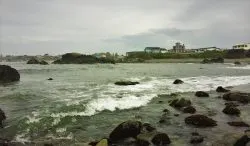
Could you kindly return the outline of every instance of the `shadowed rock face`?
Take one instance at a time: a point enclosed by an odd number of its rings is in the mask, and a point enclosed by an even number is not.
[[[197,114],[198,115],[193,115],[186,118],[185,119],[185,123],[191,125],[193,125],[197,127],[210,127],[217,126],[217,122],[216,121],[212,119],[207,117],[208,116],[203,115],[199,115]]]
[[[112,142],[116,142],[121,140],[125,140],[123,139],[131,137],[133,138],[136,138],[140,133],[142,129],[142,123],[138,121],[128,121],[124,122],[119,125],[111,132],[109,136],[109,140]]]
[[[0,84],[1,82],[4,83],[8,83],[18,81],[20,80],[20,75],[16,69],[9,67],[11,66],[4,65],[0,65]]]
[[[6,118],[5,114],[0,107],[0,128],[3,128],[3,124],[2,123]]]
[[[228,92],[230,93],[226,93],[223,95],[223,99],[229,101],[237,101],[243,103],[249,103],[250,101],[250,93],[235,92]]]
[[[209,97],[209,94],[203,91],[197,91],[195,94],[195,96],[200,97]]]

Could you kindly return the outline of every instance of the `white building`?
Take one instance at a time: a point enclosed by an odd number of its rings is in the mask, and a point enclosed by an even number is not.
[[[149,53],[165,53],[168,51],[164,48],[156,47],[146,47],[144,50],[144,52]]]
[[[233,46],[233,49],[239,49],[250,50],[250,43],[243,43],[241,44],[237,44]]]

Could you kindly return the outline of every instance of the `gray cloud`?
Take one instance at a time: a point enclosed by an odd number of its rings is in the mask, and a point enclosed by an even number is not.
[[[0,49],[5,54],[40,54],[47,53],[60,54],[66,52],[80,52],[85,53],[104,52],[109,51],[122,53],[133,50],[141,50],[146,46],[152,46],[171,47],[176,41],[180,41],[186,44],[189,48],[196,47],[213,46],[224,47],[229,47],[234,43],[250,41],[250,19],[247,15],[250,11],[249,7],[250,1],[246,0],[223,0],[219,1],[211,0],[191,0],[187,1],[181,0],[129,0],[125,1],[119,0],[109,0],[105,1],[95,0],[90,1],[70,0],[21,0],[1,0],[0,7]]]

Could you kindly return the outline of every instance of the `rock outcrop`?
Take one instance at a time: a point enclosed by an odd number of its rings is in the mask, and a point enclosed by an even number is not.
[[[130,85],[134,85],[141,84],[139,82],[125,81],[119,81],[114,83],[116,84],[114,85],[126,86]]]
[[[27,63],[28,64],[37,64],[44,65],[48,65],[48,62],[44,61],[45,60],[39,61],[38,59],[34,58],[30,59]]]
[[[230,93],[226,93],[223,95],[223,99],[229,101],[237,101],[242,103],[246,103],[250,102],[250,93],[235,92],[228,92]]]
[[[212,127],[217,126],[217,122],[216,121],[212,119],[207,117],[208,116],[202,115],[196,114],[198,115],[192,115],[186,118],[185,119],[185,123],[191,125],[198,127]]]
[[[172,83],[175,84],[183,84],[185,82],[181,81],[183,80],[177,79]]]
[[[209,97],[209,94],[203,91],[197,91],[195,94],[195,96],[200,97]]]
[[[1,108],[0,109],[0,128],[3,128],[3,122],[6,118],[6,116],[4,112],[3,112]]]
[[[98,58],[94,56],[90,55],[85,55],[77,53],[68,53],[63,55],[62,54],[62,58],[53,62],[55,64],[87,64],[104,63],[108,63],[115,64],[115,61],[111,59],[103,58]]]
[[[216,92],[220,92],[223,93],[231,91],[227,89],[226,89],[221,86],[219,86],[218,88],[217,86]]]
[[[124,122],[119,125],[111,132],[109,136],[109,140],[112,142],[117,142],[121,140],[125,140],[124,139],[132,137],[132,138],[136,138],[140,133],[142,129],[142,123],[138,121],[128,121]]]
[[[186,107],[191,105],[191,101],[189,100],[187,100],[183,98],[179,99],[175,99],[171,101],[169,105],[176,108],[180,109],[181,108]]]
[[[205,64],[216,63],[224,63],[224,59],[220,57],[216,58],[209,59],[205,58],[201,63]]]
[[[15,69],[9,66],[5,65],[0,65],[0,84],[1,82],[4,83],[8,83],[18,81],[20,80],[20,76],[19,72]]]
[[[230,115],[232,115],[239,116],[241,112],[240,111],[237,107],[228,105],[223,109],[223,113]]]

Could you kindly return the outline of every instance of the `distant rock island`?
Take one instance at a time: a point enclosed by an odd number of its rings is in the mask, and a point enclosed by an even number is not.
[[[62,54],[62,58],[57,60],[52,63],[57,64],[87,64],[104,63],[108,63],[115,64],[115,61],[113,59],[103,58],[98,58],[94,56],[90,55],[86,55],[78,53],[67,53],[63,55]]]

